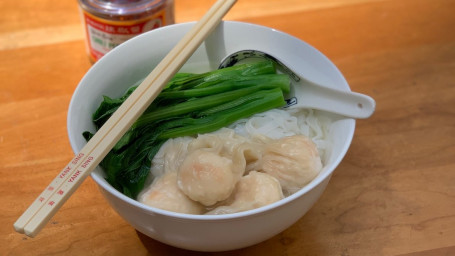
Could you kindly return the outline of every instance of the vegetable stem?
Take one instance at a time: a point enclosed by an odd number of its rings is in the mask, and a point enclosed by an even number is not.
[[[278,107],[283,107],[286,103],[280,89],[276,88],[269,90],[263,90],[256,92],[252,95],[248,96],[250,100],[247,99],[245,103],[229,109],[225,109],[213,115],[206,116],[201,118],[184,118],[185,126],[167,130],[161,133],[157,138],[166,139],[210,132],[215,131],[221,128],[229,125],[240,119],[249,117],[254,113],[259,113]],[[212,110],[207,112],[213,112]]]

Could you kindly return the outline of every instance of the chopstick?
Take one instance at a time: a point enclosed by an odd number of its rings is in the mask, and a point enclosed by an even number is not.
[[[157,96],[165,85],[182,66],[211,32],[221,21],[224,16],[236,2],[236,0],[218,0],[163,59],[102,127],[96,133],[81,150],[57,176],[17,220],[14,224],[15,231],[23,233],[30,237],[34,237],[38,233],[91,172],[101,161],[124,134]]]

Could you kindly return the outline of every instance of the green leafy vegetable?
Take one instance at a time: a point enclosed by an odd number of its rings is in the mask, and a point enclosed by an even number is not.
[[[151,161],[163,143],[170,138],[195,135],[214,131],[229,125],[238,120],[267,110],[285,105],[284,94],[290,91],[290,84],[288,75],[277,74],[273,61],[262,61],[230,67],[201,74],[179,73],[171,80],[157,98],[119,141],[103,160],[100,164],[106,173],[106,180],[115,188],[129,197],[136,198],[143,187],[151,168]],[[111,116],[133,91],[136,87],[132,86],[122,97],[115,99],[104,96],[103,101],[92,117],[97,129]],[[84,132],[83,136],[88,140],[94,135],[89,132]]]

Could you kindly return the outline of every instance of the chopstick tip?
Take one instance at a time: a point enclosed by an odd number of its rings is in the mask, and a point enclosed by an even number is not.
[[[16,232],[23,234],[24,234],[25,230],[24,232],[24,227],[16,222],[16,223],[13,224],[13,226]]]
[[[24,234],[29,237],[34,238],[39,232],[39,230],[28,230],[26,227],[24,230]]]

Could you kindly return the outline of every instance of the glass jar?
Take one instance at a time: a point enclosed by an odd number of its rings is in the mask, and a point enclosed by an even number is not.
[[[120,44],[135,36],[150,30],[174,23],[174,0],[78,0],[80,8],[82,22],[85,29],[87,54],[92,62],[95,62],[115,47]]]

